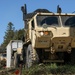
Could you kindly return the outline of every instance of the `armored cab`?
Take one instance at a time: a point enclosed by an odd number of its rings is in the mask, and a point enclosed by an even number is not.
[[[57,12],[58,13],[55,13],[51,12],[46,9],[38,9],[31,13],[27,13],[26,6],[25,4],[25,7],[23,7],[21,8],[23,13],[23,18],[25,25],[25,32],[23,42],[24,40],[23,49],[23,56],[26,66],[29,67],[33,64],[36,63],[54,62],[70,62],[74,63],[75,61],[75,34],[75,14],[73,13],[62,13],[61,11],[61,7],[60,9],[58,5]]]

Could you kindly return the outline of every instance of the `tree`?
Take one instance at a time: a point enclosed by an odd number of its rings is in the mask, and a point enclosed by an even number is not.
[[[14,35],[13,40],[22,40],[22,39],[24,35],[24,29],[19,29],[21,30],[16,30],[14,33]]]
[[[20,29],[19,31],[18,29],[18,40],[22,40],[22,39],[24,35],[24,29]]]
[[[9,22],[7,28],[6,32],[5,33],[3,45],[5,48],[6,46],[10,41],[11,40],[13,40],[14,34],[14,30],[13,23],[11,22]]]
[[[14,30],[13,23],[11,22],[9,22],[7,28],[6,32],[5,33],[4,39],[6,42],[7,38],[9,42],[13,37],[14,35]]]
[[[12,22],[9,22],[7,26],[7,28],[5,34],[3,43],[1,44],[1,48],[4,50],[10,41],[11,40],[22,40],[22,39],[24,35],[24,29],[16,30],[15,31],[15,27],[12,26],[14,26]]]

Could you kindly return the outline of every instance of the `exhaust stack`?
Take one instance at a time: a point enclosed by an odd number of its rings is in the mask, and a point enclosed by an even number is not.
[[[21,11],[23,12],[23,20],[25,20],[25,17],[27,13],[27,8],[26,3],[25,5],[21,7]]]

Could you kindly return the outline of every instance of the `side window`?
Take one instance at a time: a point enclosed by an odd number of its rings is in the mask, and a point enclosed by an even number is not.
[[[68,26],[75,27],[75,17],[70,17],[70,18],[66,20],[65,25]]]
[[[33,19],[31,23],[32,29],[34,29],[34,21]]]

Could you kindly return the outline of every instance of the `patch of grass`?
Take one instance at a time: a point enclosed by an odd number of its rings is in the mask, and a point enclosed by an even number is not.
[[[51,64],[44,65],[44,64],[39,65],[35,65],[27,69],[23,69],[22,72],[23,70],[23,75],[43,75],[56,74],[74,74],[75,72],[75,65],[71,66],[73,65],[65,65],[59,66],[55,63]]]

